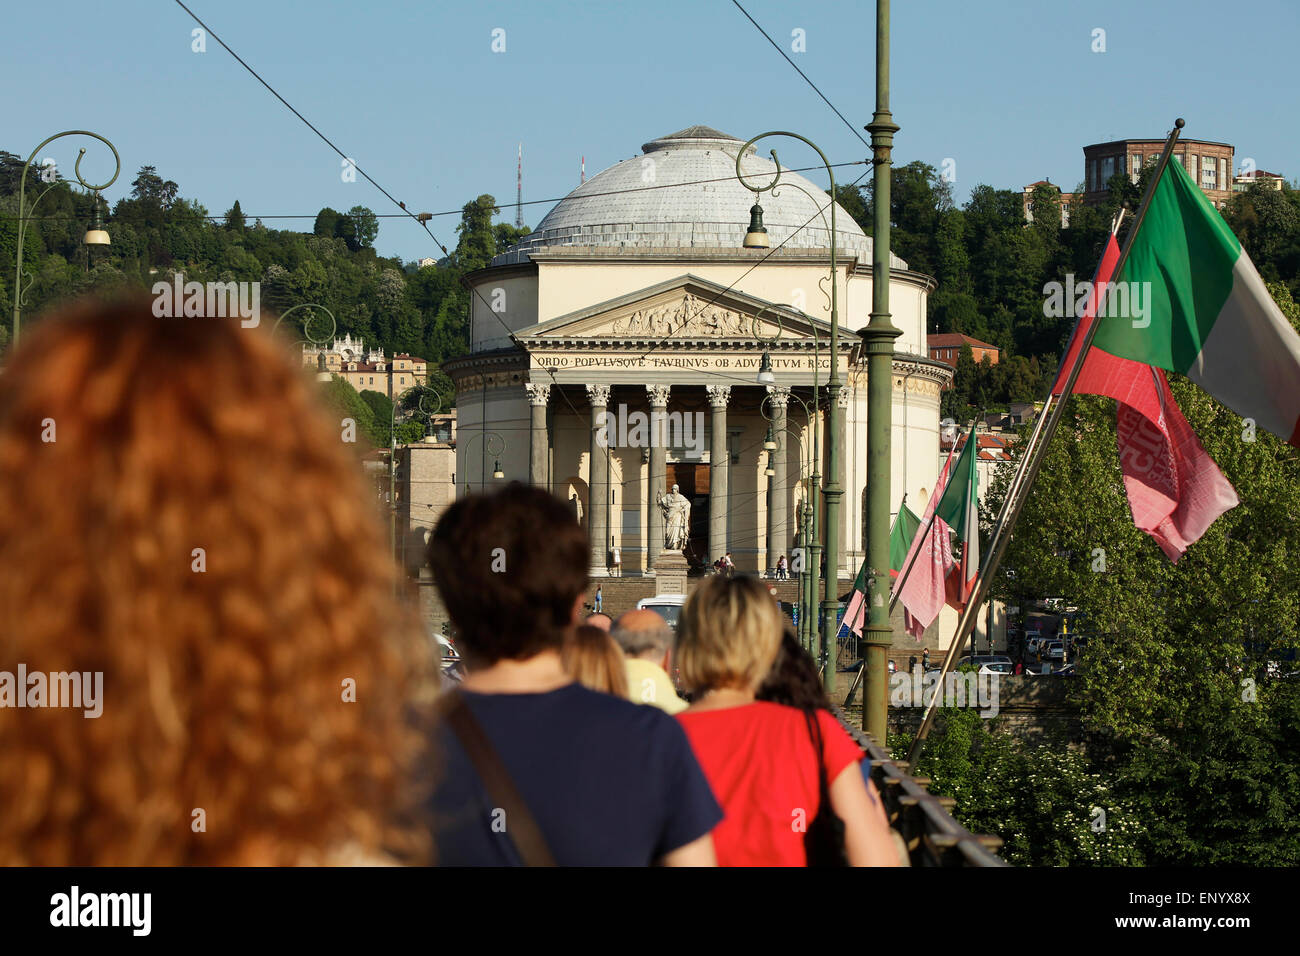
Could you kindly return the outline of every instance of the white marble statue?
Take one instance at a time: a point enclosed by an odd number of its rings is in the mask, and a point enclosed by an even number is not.
[[[669,494],[662,496],[659,500],[659,505],[665,514],[665,534],[664,549],[672,551],[681,551],[686,547],[689,536],[689,519],[691,506],[690,501],[679,493],[679,486],[674,484]]]

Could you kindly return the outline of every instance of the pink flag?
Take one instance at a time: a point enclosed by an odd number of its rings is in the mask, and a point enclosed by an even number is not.
[[[1235,490],[1206,452],[1177,405],[1161,369],[1145,367],[1155,382],[1153,388],[1163,412],[1153,420],[1123,402],[1118,403],[1117,436],[1125,485],[1135,525],[1150,535],[1175,564],[1189,546],[1197,540],[1219,516],[1239,503]]]
[[[952,554],[949,525],[937,517],[924,541],[917,540],[922,550],[900,594],[900,602],[904,608],[905,627],[919,642],[922,638],[924,630],[936,619],[946,602],[946,579],[956,563]]]
[[[946,600],[945,579],[955,565],[950,543],[950,528],[945,521],[934,514],[943,495],[954,455],[950,454],[942,469],[921,521],[922,530],[934,518],[929,533],[916,535],[902,568],[911,569],[899,594],[899,603],[904,607],[905,628],[919,641],[925,629],[936,619]]]
[[[858,638],[862,637],[862,630],[866,617],[865,613],[866,605],[865,594],[861,591],[855,590],[845,613],[844,621],[848,623],[850,629]]]
[[[1174,400],[1163,370],[1112,355],[1093,346],[1088,353],[1073,392],[1106,395],[1117,400],[1117,441],[1127,494],[1136,526],[1150,535],[1174,563],[1220,515],[1240,503],[1234,489],[1205,450]],[[1085,313],[1075,328],[1052,393],[1061,394],[1068,371],[1105,292],[1091,296]],[[1112,274],[1120,252],[1112,234],[1094,280],[1095,289],[1104,289]]]

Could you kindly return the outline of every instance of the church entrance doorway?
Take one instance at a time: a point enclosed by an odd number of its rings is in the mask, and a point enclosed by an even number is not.
[[[693,569],[706,567],[720,556],[707,554],[710,507],[710,473],[709,464],[689,463],[666,463],[666,489],[656,491],[656,496],[661,495],[675,484],[679,486],[679,492],[691,502],[689,540],[684,553]]]

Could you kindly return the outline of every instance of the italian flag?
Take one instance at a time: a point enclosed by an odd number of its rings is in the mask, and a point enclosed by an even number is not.
[[[979,568],[978,493],[978,439],[973,426],[967,436],[965,446],[951,474],[936,513],[954,532],[962,547],[960,560],[946,578],[946,603],[960,610],[964,607],[974,590]]]
[[[890,542],[890,570],[891,582],[897,578],[904,564],[912,541],[921,527],[921,520],[903,503],[891,529]],[[866,588],[867,562],[865,558],[853,584],[853,595],[847,608],[841,629],[847,628],[860,638],[866,621]]]
[[[1184,374],[1232,410],[1300,448],[1300,337],[1272,299],[1249,257],[1224,220],[1178,162],[1169,162],[1154,190],[1126,260],[1105,303],[1094,345],[1113,355]]]
[[[890,571],[891,581],[897,578],[903,568],[912,542],[921,528],[921,519],[912,512],[905,504],[900,504],[900,509],[891,530],[890,543]]]
[[[902,566],[907,573],[895,579],[894,588],[903,607],[905,628],[919,640],[923,632],[936,618],[945,603],[963,607],[974,588],[979,566],[977,471],[975,464],[978,444],[973,424],[959,455],[950,454],[942,469],[920,525],[930,527],[929,533],[915,535]],[[955,561],[951,551],[950,531],[962,545],[962,560]]]

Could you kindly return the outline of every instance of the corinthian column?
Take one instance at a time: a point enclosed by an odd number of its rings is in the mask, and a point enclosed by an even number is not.
[[[767,400],[772,408],[772,429],[778,448],[772,453],[772,466],[775,474],[770,481],[770,500],[767,539],[767,565],[769,570],[774,569],[780,555],[787,553],[790,534],[788,514],[787,471],[787,451],[790,437],[786,434],[787,420],[787,410],[791,389],[786,386],[767,386]]]
[[[549,445],[547,426],[547,409],[551,385],[544,383],[527,383],[525,386],[530,407],[531,425],[530,434],[529,479],[532,485],[545,488],[549,487],[547,469]]]
[[[709,539],[707,560],[713,562],[728,551],[726,535],[729,486],[729,454],[727,446],[727,408],[731,386],[727,385],[706,385],[711,411],[710,490]]]
[[[666,421],[667,407],[671,385],[646,385],[651,408],[650,463],[648,516],[647,568],[652,574],[656,565],[658,556],[664,547],[665,526],[663,513],[658,504],[659,497],[665,492],[666,474],[666,446],[668,438]]]
[[[611,386],[604,384],[585,386],[591,405],[591,422],[589,488],[589,540],[591,551],[591,576],[604,576],[608,574],[607,554],[608,550],[609,504],[609,438],[607,431],[606,415]]]

